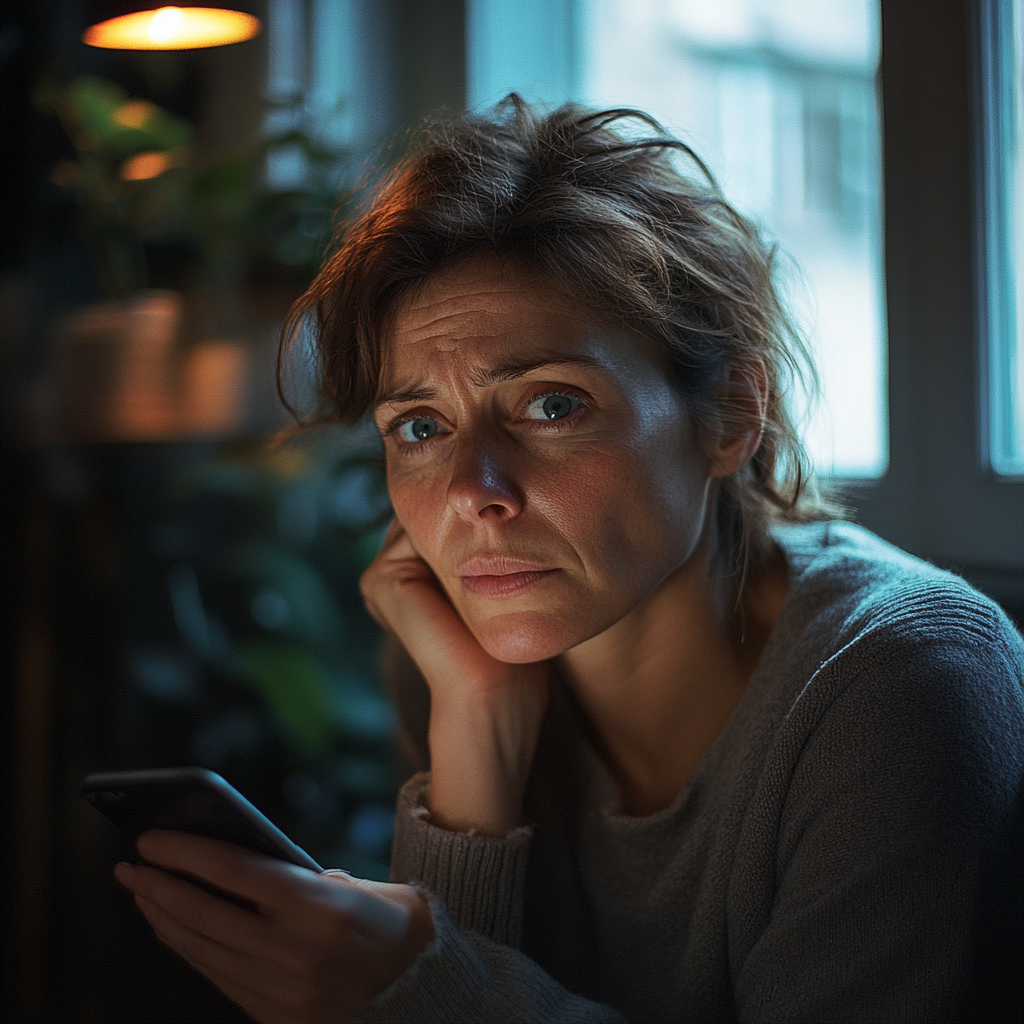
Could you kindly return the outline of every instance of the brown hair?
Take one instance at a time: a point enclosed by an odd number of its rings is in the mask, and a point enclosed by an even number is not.
[[[786,392],[801,383],[812,393],[817,381],[802,338],[779,298],[775,250],[764,242],[755,226],[726,203],[708,169],[686,144],[668,136],[656,121],[634,109],[594,111],[569,103],[541,116],[514,93],[488,114],[430,127],[376,192],[368,208],[345,230],[322,271],[291,312],[282,343],[282,362],[300,331],[310,330],[322,399],[329,418],[355,423],[372,407],[378,394],[389,320],[399,298],[437,272],[474,256],[506,258],[607,315],[661,342],[699,440],[717,436],[733,423],[749,424],[751,401],[762,374],[768,384],[760,444],[746,466],[721,481],[717,502],[718,551],[739,592],[748,567],[768,552],[767,528],[776,520],[802,521],[834,515],[837,510],[812,489],[806,457],[787,409]],[[680,157],[689,160],[697,179],[679,170]]]

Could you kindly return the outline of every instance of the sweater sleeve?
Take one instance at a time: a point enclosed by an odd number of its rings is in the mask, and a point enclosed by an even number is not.
[[[519,827],[502,840],[451,832],[430,824],[425,801],[430,776],[424,772],[411,778],[399,795],[391,880],[414,884],[430,903],[436,937],[407,972],[382,993],[369,1008],[352,1019],[359,1024],[398,1024],[414,1020],[426,1024],[513,1021],[528,1024],[621,1024],[624,1019],[616,1010],[574,995],[517,949],[522,926],[522,906],[531,830]]]
[[[517,828],[501,839],[449,831],[430,824],[426,801],[430,778],[429,773],[419,773],[407,782],[399,794],[392,861],[391,880],[395,882],[418,883],[439,896],[455,926],[464,931],[475,931],[501,944],[519,947],[521,935],[526,867],[532,832],[528,827]]]
[[[945,630],[919,631],[912,639],[881,629],[825,664],[791,711],[750,812],[740,852],[744,868],[730,892],[736,1003],[740,1019],[751,1022],[1006,1019],[1006,984],[1019,985],[1019,976],[992,947],[1015,926],[1008,919],[1014,819],[1020,812],[1024,724],[1021,640],[1006,629],[963,630],[962,619]],[[757,892],[772,893],[770,902],[758,901]]]

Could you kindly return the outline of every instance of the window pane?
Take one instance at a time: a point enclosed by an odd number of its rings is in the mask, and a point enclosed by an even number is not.
[[[514,89],[530,100],[557,104],[574,98],[573,81],[574,70],[573,45],[574,5],[572,0],[469,0],[467,7],[467,94],[470,107],[490,106]]]
[[[881,246],[880,136],[875,79],[878,60],[878,0],[541,0],[512,4],[499,0],[472,0],[469,35],[471,104],[489,103],[517,87],[530,98],[556,103],[571,97],[599,106],[626,105],[643,108],[691,144],[716,173],[728,199],[759,222],[801,271],[788,274],[791,302],[814,343],[822,378],[823,400],[808,421],[804,434],[815,464],[826,474],[860,477],[880,476],[887,464],[886,365]],[[572,71],[548,87],[511,56],[515,32],[478,29],[511,11],[552,24],[544,34],[547,61],[559,59]],[[554,24],[570,26],[560,54]]]
[[[983,253],[982,334],[988,358],[989,461],[992,469],[1003,475],[1024,476],[1024,348],[1019,335],[1024,320],[1024,118],[1024,3],[997,0],[981,5],[983,166]]]
[[[264,96],[270,105],[264,125],[271,139],[295,130],[327,150],[340,153],[350,148],[368,148],[376,143],[373,121],[380,121],[379,71],[368,66],[373,62],[366,30],[369,0],[268,0],[266,44],[268,49],[268,72]],[[309,184],[309,165],[300,142],[273,146],[267,156],[267,181],[278,189],[300,188]]]

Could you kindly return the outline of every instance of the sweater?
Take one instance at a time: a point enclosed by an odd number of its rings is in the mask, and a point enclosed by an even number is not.
[[[1020,1008],[1020,829],[1024,771],[1024,643],[1000,609],[958,578],[919,561],[849,523],[823,523],[776,530],[790,572],[788,595],[743,698],[722,732],[669,807],[644,818],[623,814],[615,784],[591,746],[573,695],[556,679],[527,788],[523,826],[501,839],[449,832],[431,824],[425,802],[430,775],[415,775],[399,794],[391,878],[416,884],[430,901],[437,935],[415,964],[355,1019],[370,1024],[397,1022],[919,1021],[1011,1019]]]

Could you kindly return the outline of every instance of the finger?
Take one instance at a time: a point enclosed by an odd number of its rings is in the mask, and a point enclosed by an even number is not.
[[[273,965],[265,964],[257,959],[227,948],[205,937],[192,932],[156,904],[137,894],[136,903],[152,927],[158,939],[242,1006],[261,1004],[268,1009],[294,998],[287,976]],[[272,1019],[260,1015],[259,1020]]]
[[[198,844],[218,853],[226,849],[230,867],[237,851],[243,863],[252,858],[251,870],[256,877],[239,876],[231,890],[255,901],[261,913],[244,910],[158,868],[143,866],[134,869],[135,879],[130,888],[168,911],[189,928],[213,940],[290,968],[296,965],[296,947],[311,939],[347,945],[353,951],[367,943],[378,943],[402,934],[408,914],[382,897],[345,878],[325,876],[269,858],[209,839],[171,832],[151,832],[142,848],[158,847],[175,870],[185,870],[227,889],[218,878],[221,865],[210,866],[215,857],[181,868],[179,844],[190,851]],[[282,932],[290,937],[284,942]]]
[[[293,947],[295,963],[288,969],[239,952],[192,932],[157,905],[137,896],[136,901],[159,939],[259,1021],[291,1022],[332,1021],[345,1017],[355,1008],[357,999],[366,999],[356,992],[366,986],[340,982],[345,962],[352,959],[339,949],[331,950],[333,956],[311,955]]]
[[[134,882],[129,886],[138,898],[144,899],[169,914],[192,931],[205,937],[250,955],[270,959],[274,958],[275,946],[269,922],[260,915],[236,906],[207,892],[199,887],[155,868],[143,866],[135,869]]]
[[[382,550],[360,580],[363,591],[373,591],[382,586],[387,586],[395,581],[416,580],[432,582],[439,586],[432,570],[422,558],[416,553],[408,536],[404,533],[387,548]]]
[[[437,607],[443,610],[443,614],[451,614],[453,610],[441,586],[432,572],[419,558],[400,558],[387,565],[367,570],[360,582],[361,593],[367,610],[383,628],[396,632],[402,614],[410,610],[417,611],[420,605],[430,608],[432,602],[441,602]]]
[[[403,560],[408,559],[421,560],[420,556],[416,550],[408,533],[400,525],[382,547],[381,552],[387,560]]]
[[[391,556],[397,545],[402,552],[401,557],[407,557],[407,551],[412,551],[411,543],[404,528],[397,518],[393,518],[389,525],[377,555],[377,560],[386,559]]]
[[[396,519],[392,521],[384,542],[376,557],[360,578],[359,587],[368,611],[381,627],[388,628],[386,611],[382,604],[387,604],[389,595],[396,583],[410,578],[426,581],[433,581],[433,573],[416,553],[407,534]]]
[[[297,893],[303,891],[304,883],[319,877],[315,872],[222,841],[180,832],[155,830],[140,835],[137,848],[145,860],[159,867],[192,875],[225,891],[256,903],[263,909],[277,909],[293,901]]]

